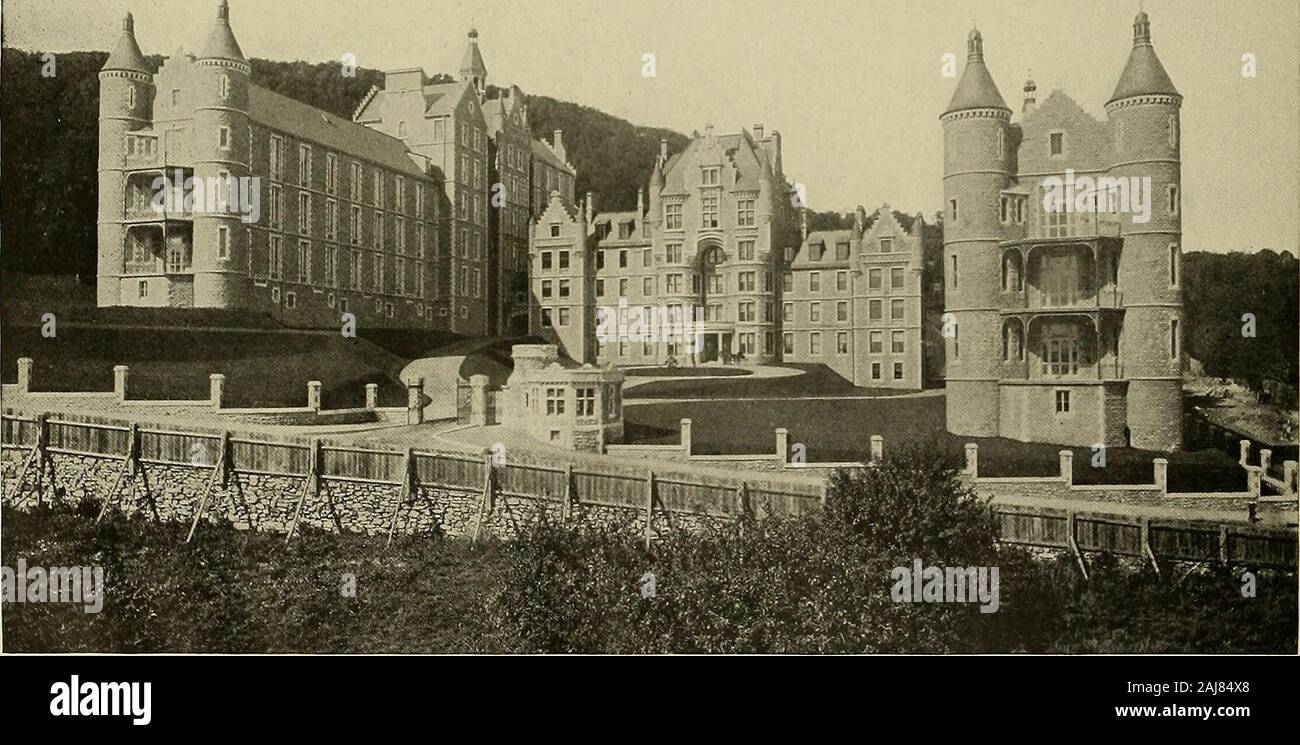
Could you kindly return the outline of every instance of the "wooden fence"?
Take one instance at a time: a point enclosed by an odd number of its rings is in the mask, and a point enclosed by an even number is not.
[[[742,515],[791,516],[813,512],[825,504],[825,482],[783,483],[734,477],[667,472],[609,460],[609,464],[536,464],[494,461],[492,453],[474,454],[412,450],[402,451],[324,445],[318,440],[302,442],[230,436],[227,432],[191,432],[157,429],[90,418],[84,421],[4,414],[0,419],[0,447],[27,451],[12,498],[20,493],[26,472],[35,465],[38,483],[47,469],[54,471],[49,455],[58,453],[122,461],[122,470],[102,509],[107,510],[123,480],[131,479],[142,463],[209,469],[222,484],[234,473],[302,478],[297,511],[306,497],[319,492],[319,481],[348,481],[394,487],[396,503],[417,488],[442,488],[481,493],[482,508],[489,512],[498,496],[559,502],[566,517],[579,504],[646,511],[646,540],[651,538],[650,519],[654,514],[734,518]],[[1230,565],[1295,568],[1297,547],[1296,530],[1240,523],[1225,524],[1189,519],[1146,519],[1123,514],[994,503],[1003,543],[1070,551],[1086,574],[1085,554],[1093,552],[1138,558],[1159,570],[1167,562],[1215,562]],[[194,514],[191,535],[206,505],[206,492]]]

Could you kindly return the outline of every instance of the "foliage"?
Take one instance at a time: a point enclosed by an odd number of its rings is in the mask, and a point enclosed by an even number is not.
[[[1188,353],[1203,364],[1208,375],[1234,378],[1258,389],[1265,378],[1297,385],[1297,351],[1300,347],[1300,326],[1296,323],[1300,312],[1300,265],[1292,254],[1263,250],[1253,254],[1190,252],[1183,256],[1184,299],[1188,332],[1185,336]],[[1255,337],[1243,336],[1243,316],[1246,312],[1255,316]]]
[[[1157,576],[1101,557],[1086,583],[1068,560],[1035,558],[1024,551],[997,547],[992,513],[959,483],[951,463],[937,462],[930,447],[917,447],[894,455],[875,471],[842,472],[834,478],[825,515],[714,526],[702,534],[673,532],[647,551],[633,533],[615,528],[541,525],[507,549],[503,588],[489,606],[497,645],[519,652],[618,653],[944,653],[961,652],[1294,651],[1296,597],[1293,574],[1267,575],[1258,599],[1241,598],[1239,579],[1225,571],[1196,574],[1185,581],[1171,575]],[[1000,606],[996,613],[981,614],[974,604],[902,604],[891,600],[891,570],[919,559],[927,566],[999,566]],[[642,579],[648,571],[655,575],[654,597],[642,597]]]

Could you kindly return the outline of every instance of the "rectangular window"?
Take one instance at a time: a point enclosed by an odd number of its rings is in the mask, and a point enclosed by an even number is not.
[[[595,412],[595,388],[591,387],[580,387],[576,389],[576,410],[575,412],[577,416],[593,416]]]
[[[882,320],[883,317],[882,312],[882,301],[878,299],[871,299],[868,304],[869,310],[869,320],[876,321]]]
[[[1169,341],[1170,355],[1171,359],[1177,359],[1179,356],[1179,321],[1176,319],[1171,319],[1169,327]]]
[[[892,238],[879,238],[879,247],[880,253],[892,253],[893,240]]]
[[[874,291],[879,291],[882,287],[882,270],[878,268],[872,268],[868,270],[868,289]]]
[[[958,286],[958,258],[955,254],[950,257],[950,286],[955,290]]]
[[[893,299],[891,302],[891,320],[899,321],[904,320],[904,301],[901,299]]]
[[[230,149],[231,145],[231,133],[229,127],[223,127],[225,126],[219,128],[219,147],[224,150]]]
[[[311,207],[310,194],[305,191],[299,192],[298,207],[298,233],[305,235],[310,235],[311,231]]]
[[[836,305],[836,314],[837,322],[848,322],[848,311],[849,309],[848,302],[844,301],[838,301]]]
[[[326,153],[326,191],[331,194],[335,194],[337,187],[337,156],[333,153]]]
[[[891,334],[891,354],[901,354],[905,352],[905,346],[904,331],[893,331]]]
[[[665,246],[667,263],[680,263],[682,260],[682,245],[677,243],[670,243]]]
[[[809,282],[809,292],[819,292],[821,288],[820,277],[820,272],[809,272],[808,278]]]
[[[563,388],[546,388],[546,397],[547,415],[560,415],[564,414],[565,408],[565,397]]]
[[[570,252],[562,249],[558,254],[558,269],[563,270],[570,268]]]
[[[836,242],[836,261],[844,261],[849,259],[850,255],[850,244],[847,242]]]
[[[882,365],[878,362],[873,362],[871,365],[871,378],[874,380],[881,380],[882,376]]]
[[[311,150],[310,146],[304,144],[300,144],[299,149],[299,161],[298,165],[299,173],[299,184],[303,186],[309,186],[311,182]]]
[[[821,352],[821,339],[820,332],[814,332],[809,333],[809,353],[812,355],[819,355]]]
[[[218,258],[225,259],[229,257],[229,228],[225,226],[218,226],[217,254]]]
[[[871,331],[869,334],[869,352],[873,354],[879,354],[883,352],[883,333],[879,331]]]
[[[1168,267],[1169,285],[1172,287],[1178,285],[1179,251],[1177,244],[1170,244],[1168,251]]]
[[[1054,392],[1055,404],[1055,414],[1067,414],[1070,412],[1071,398],[1069,390],[1058,390]]]
[[[891,289],[902,289],[904,285],[904,272],[902,268],[898,267],[891,268]]]
[[[751,199],[741,199],[737,201],[737,227],[751,227],[755,225],[755,209],[754,211],[755,200]]]
[[[310,242],[306,241],[300,241],[298,247],[298,282],[303,283],[310,283],[311,279],[310,252]]]
[[[281,278],[282,255],[282,237],[278,235],[271,235],[270,240],[268,254],[268,268],[267,273],[270,278],[277,280]]]
[[[950,218],[953,223],[957,222],[958,216],[958,201],[955,199],[950,199],[949,202],[950,214]]]
[[[665,228],[669,230],[682,230],[682,204],[666,204],[664,208],[665,210]]]
[[[719,193],[715,191],[711,191],[701,195],[701,227],[706,229],[719,227]]]
[[[782,348],[783,354],[788,355],[794,354],[794,334],[790,332],[784,332],[782,335]]]
[[[652,297],[654,294],[654,277],[645,277],[643,280],[642,294],[646,297]]]
[[[900,362],[895,362],[893,365],[893,379],[897,381],[902,380],[904,376],[904,365]]]
[[[1056,157],[1063,155],[1064,147],[1064,133],[1060,132],[1053,132],[1049,134],[1049,156]]]
[[[837,332],[837,354],[848,354],[849,350],[849,337],[847,332]]]

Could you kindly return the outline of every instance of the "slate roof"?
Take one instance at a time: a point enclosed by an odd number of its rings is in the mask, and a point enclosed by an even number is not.
[[[1156,54],[1150,40],[1149,20],[1143,11],[1135,21],[1135,34],[1134,45],[1114,91],[1108,103],[1135,96],[1157,94],[1180,95]]]
[[[133,15],[129,13],[124,18],[122,24],[122,32],[113,51],[104,65],[103,70],[120,70],[151,73],[134,36],[133,21]]]
[[[420,177],[425,175],[408,154],[406,146],[401,140],[253,84],[250,88],[249,111],[250,118],[268,127],[282,131],[298,139],[313,142],[338,152],[357,156],[399,173]]]

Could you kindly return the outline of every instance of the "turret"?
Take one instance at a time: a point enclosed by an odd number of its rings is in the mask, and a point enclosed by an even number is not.
[[[461,81],[470,81],[481,96],[485,94],[486,89],[487,71],[484,61],[478,46],[478,33],[476,29],[471,28],[467,35],[468,45],[461,64],[459,74]]]
[[[218,7],[216,19],[195,62],[193,134],[191,138],[195,179],[206,186],[220,183],[223,174],[235,179],[248,176],[251,149],[248,111],[251,69],[232,31],[228,3],[222,0]],[[249,277],[239,268],[247,266],[247,232],[240,218],[237,204],[220,211],[206,211],[196,208],[193,217],[193,243],[194,303],[195,307],[223,307],[244,305],[251,288]],[[223,241],[226,246],[224,253],[218,247]]]
[[[999,422],[999,275],[1001,229],[998,206],[1000,194],[1010,183],[1008,132],[1011,114],[984,62],[982,34],[974,28],[968,36],[967,65],[945,112],[941,117],[944,130],[944,227],[945,321],[947,420],[949,431],[970,436],[996,436]]]
[[[1181,446],[1181,384],[1184,332],[1181,259],[1181,215],[1180,110],[1182,98],[1156,55],[1152,42],[1150,20],[1145,12],[1139,12],[1134,22],[1133,48],[1106,108],[1114,143],[1110,175],[1126,181],[1142,185],[1143,206],[1130,199],[1129,208],[1118,215],[1123,243],[1117,283],[1127,305],[1118,350],[1129,382],[1127,414],[1132,446],[1167,451]]]
[[[100,306],[119,304],[121,278],[125,272],[125,229],[123,225],[126,181],[125,171],[126,133],[149,128],[154,94],[153,76],[135,38],[133,16],[128,13],[122,20],[121,31],[113,50],[99,74],[98,163],[98,275],[97,302]]]

